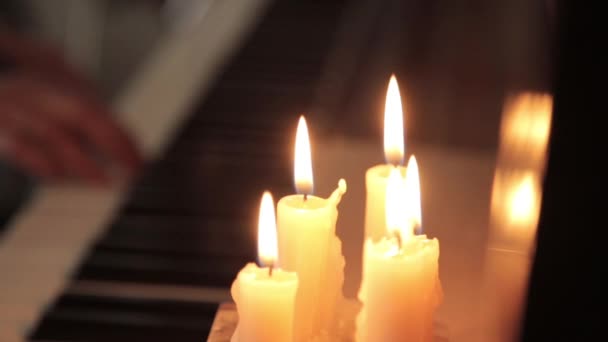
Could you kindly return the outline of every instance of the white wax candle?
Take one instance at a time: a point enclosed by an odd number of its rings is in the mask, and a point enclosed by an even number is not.
[[[357,319],[357,341],[362,342],[389,341],[432,341],[432,323],[434,311],[441,301],[442,295],[438,274],[439,243],[437,239],[428,239],[422,234],[404,242],[400,252],[397,248],[397,243],[395,239],[384,239],[379,242],[372,242],[369,238],[365,244],[365,258],[363,266],[363,283],[359,293],[359,298],[363,303],[363,308]]]
[[[260,207],[260,213],[258,239],[258,251],[261,263],[268,264],[269,267],[259,267],[253,263],[247,264],[239,273],[231,288],[231,294],[236,304],[239,317],[238,325],[232,338],[231,342],[293,342],[293,334],[295,299],[298,287],[298,277],[296,273],[284,271],[274,267],[277,257],[277,242],[276,225],[274,211],[274,203],[270,194],[265,192]]]
[[[385,229],[386,225],[385,218],[386,185],[389,174],[393,168],[398,167],[404,178],[406,170],[402,165],[404,154],[404,142],[403,113],[398,83],[394,75],[392,75],[389,82],[386,98],[384,116],[384,153],[387,164],[377,165],[367,170],[365,175],[366,187],[365,235],[365,237],[377,241],[385,236]]]
[[[328,199],[310,196],[305,201],[302,195],[294,195],[283,197],[278,204],[279,249],[281,255],[280,264],[285,270],[294,271],[298,274],[300,280],[296,302],[295,325],[296,341],[304,341],[325,331],[331,330],[335,323],[336,306],[342,295],[344,259],[341,249],[341,242],[335,234],[335,228],[337,216],[337,205],[346,190],[346,184],[342,179],[340,185]]]
[[[341,248],[341,242],[335,234],[336,221],[338,216],[337,206],[346,190],[346,181],[340,180],[338,187],[328,199],[317,197],[311,195],[313,184],[309,142],[305,121],[301,117],[296,140],[295,175],[296,187],[301,194],[283,197],[278,204],[278,226],[280,259],[279,263],[283,269],[297,272],[299,279],[299,286],[296,301],[294,341],[305,341],[322,333],[331,331],[334,327],[337,303],[342,297],[344,259]]]
[[[298,286],[298,278],[295,272],[288,272],[278,269],[274,269],[271,275],[268,267],[261,268],[253,263],[249,263],[241,270],[232,286],[231,293],[237,307],[239,319],[237,328],[231,340],[233,342],[288,342],[293,341],[293,329],[295,298]]]
[[[365,237],[377,241],[386,235],[385,207],[386,195],[386,187],[389,174],[395,166],[387,164],[381,164],[368,169],[365,176],[366,186]],[[406,168],[402,166],[397,167],[405,179]]]
[[[398,169],[393,169],[388,180],[386,195],[386,226],[396,238],[385,237],[379,241],[374,241],[370,238],[366,240],[364,247],[363,276],[362,286],[359,293],[359,298],[363,303],[363,308],[357,319],[357,341],[362,342],[389,341],[431,341],[433,315],[442,298],[442,293],[438,275],[439,243],[437,239],[429,239],[424,235],[413,236],[413,228],[420,223],[420,212],[418,168],[413,157],[408,165],[405,185]]]

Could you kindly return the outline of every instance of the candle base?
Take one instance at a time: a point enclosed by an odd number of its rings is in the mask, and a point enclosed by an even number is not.
[[[327,333],[311,340],[311,342],[350,342],[354,341],[355,328],[354,321],[361,307],[360,302],[350,299],[344,301],[339,309],[342,314],[341,323],[341,331]],[[207,342],[230,342],[230,341],[238,322],[238,316],[235,304],[231,302],[227,302],[220,305],[216,314]],[[440,322],[435,321],[433,329],[434,331],[433,342],[449,342],[449,338],[446,326]]]

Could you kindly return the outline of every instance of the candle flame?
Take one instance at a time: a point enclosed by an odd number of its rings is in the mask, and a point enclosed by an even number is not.
[[[534,178],[531,174],[527,174],[513,190],[510,197],[509,210],[509,216],[512,222],[519,223],[526,223],[531,222],[536,215],[538,210],[536,207],[537,199],[537,194],[535,186]]]
[[[395,75],[391,75],[389,83],[386,97],[384,117],[384,148],[385,158],[388,163],[395,165],[400,165],[403,163],[404,153],[404,131],[402,103],[398,84]]]
[[[265,191],[262,197],[260,207],[258,225],[258,254],[260,263],[264,266],[272,266],[278,258],[277,234],[275,214],[274,201],[270,192]]]
[[[409,159],[407,166],[405,183],[406,195],[406,202],[407,207],[406,211],[408,220],[413,231],[414,230],[421,229],[422,225],[421,218],[421,204],[420,185],[418,164],[414,155],[412,155]]]
[[[391,234],[398,235],[402,239],[406,239],[412,235],[407,223],[407,214],[404,205],[406,201],[406,192],[404,180],[398,168],[393,168],[390,173],[387,181],[385,209],[387,230]]]
[[[294,178],[296,190],[299,194],[312,194],[313,190],[313,177],[311,157],[311,152],[308,129],[304,116],[300,116],[296,134],[294,168]]]

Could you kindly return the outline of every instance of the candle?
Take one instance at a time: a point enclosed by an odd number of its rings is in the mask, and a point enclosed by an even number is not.
[[[386,200],[386,228],[393,237],[385,237],[377,242],[368,237],[364,246],[363,277],[362,286],[359,293],[359,298],[363,303],[363,307],[357,318],[357,342],[394,341],[431,341],[433,336],[432,331],[433,313],[443,298],[438,273],[439,243],[437,239],[429,239],[424,235],[414,235],[414,229],[421,225],[420,197],[418,169],[415,159],[412,155],[408,164],[405,182],[398,169],[394,168],[387,179]]]
[[[274,266],[277,259],[277,237],[273,199],[269,192],[265,192],[261,200],[258,228],[258,251],[260,262],[263,267],[259,267],[254,263],[247,264],[239,273],[231,288],[231,293],[237,308],[239,320],[231,342],[280,342],[293,341],[293,330],[295,299],[298,287],[298,277],[296,273],[284,271]]]
[[[296,301],[294,341],[306,341],[313,337],[328,333],[334,329],[337,320],[335,316],[337,303],[342,297],[344,259],[341,249],[341,242],[334,233],[338,214],[337,206],[346,190],[346,182],[341,178],[337,188],[328,199],[313,196],[313,177],[309,138],[305,119],[301,116],[296,135],[294,169],[295,184],[298,195],[290,195],[282,198],[278,204],[278,223],[280,266],[286,270],[298,272],[299,285]]]
[[[396,166],[404,178],[406,169],[402,166],[404,155],[404,141],[403,114],[398,84],[394,75],[392,75],[389,82],[386,98],[384,117],[384,153],[387,164],[383,164],[375,166],[367,170],[366,175],[366,200],[365,223],[365,236],[377,241],[385,235],[385,204],[387,180],[390,172]]]

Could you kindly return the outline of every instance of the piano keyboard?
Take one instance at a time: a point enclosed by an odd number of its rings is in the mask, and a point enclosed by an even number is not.
[[[144,76],[135,82],[128,98],[117,107],[127,114],[122,119],[133,132],[149,157],[163,156],[147,168],[124,201],[121,188],[94,191],[87,189],[71,189],[60,196],[61,189],[49,189],[50,195],[34,198],[64,206],[82,195],[82,201],[73,205],[84,212],[73,213],[72,208],[61,208],[59,223],[76,216],[72,224],[58,229],[76,235],[56,249],[65,249],[65,258],[48,288],[36,274],[23,278],[38,285],[31,291],[27,288],[11,302],[17,307],[28,293],[47,288],[19,317],[0,321],[8,336],[25,336],[33,341],[203,341],[208,334],[218,303],[229,298],[228,287],[237,272],[245,263],[256,259],[255,238],[257,201],[263,189],[271,189],[277,197],[292,192],[291,167],[291,133],[295,127],[297,114],[310,110],[336,29],[344,12],[346,0],[327,3],[274,3],[229,65],[219,74],[202,66],[194,68],[201,79],[219,78],[209,90],[207,83],[191,80],[188,85],[205,95],[184,125],[177,119],[167,119],[168,113],[188,110],[188,101],[197,95],[185,90],[180,100],[140,114],[152,92],[162,103],[164,98],[160,88],[146,92],[139,90],[149,80]],[[48,218],[44,211],[31,207],[22,213],[11,229],[14,236],[25,230],[43,246],[49,242],[35,237],[39,229],[43,229]],[[243,9],[241,1],[215,1],[209,12],[219,16],[229,12],[247,19],[233,19],[251,22],[265,1],[253,1]],[[205,53],[200,46],[188,55],[177,55],[163,72],[169,72],[181,62],[189,62]],[[30,246],[11,247],[11,238],[0,247],[0,261],[5,250],[26,251]],[[165,148],[169,136],[183,125],[177,139]],[[0,264],[0,274],[16,274],[14,269],[4,272],[10,266]],[[244,28],[231,28],[231,35],[243,34]],[[52,241],[63,234],[46,232]],[[196,30],[210,30],[208,22]],[[197,35],[191,33],[187,35],[193,43]],[[9,257],[13,260],[20,255],[16,252]],[[122,207],[112,220],[117,207]],[[181,90],[186,85],[175,85]]]
[[[21,341],[32,333],[42,314],[61,292],[91,246],[103,233],[118,208],[124,201],[125,185],[115,184],[105,189],[93,189],[77,185],[42,187],[36,191],[27,205],[14,218],[3,234],[0,244],[0,340],[4,342]],[[168,34],[159,48],[146,63],[115,105],[117,113],[121,113],[118,118],[131,133],[146,156],[151,159],[155,159],[164,152],[168,141],[180,125],[192,102],[206,94],[211,84],[238,43],[254,25],[268,1],[256,0],[246,2],[227,0],[204,4],[206,15],[192,25]]]
[[[69,295],[63,295],[56,303],[50,314],[46,316],[32,336],[32,340],[75,341],[141,341],[145,336],[145,341],[203,341],[209,330],[217,308],[216,303],[207,303],[145,299],[147,300]]]

